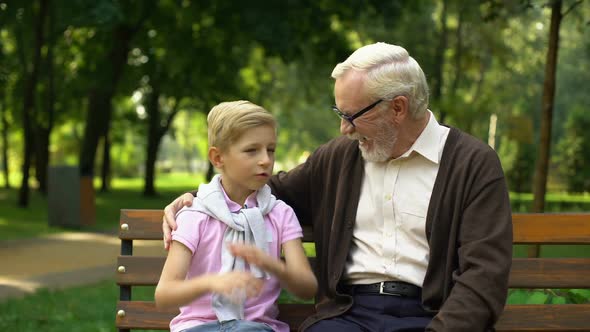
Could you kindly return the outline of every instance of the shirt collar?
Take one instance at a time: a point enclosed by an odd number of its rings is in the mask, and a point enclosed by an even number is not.
[[[435,118],[434,114],[428,109],[429,116],[430,114],[429,120],[426,126],[409,150],[404,153],[401,157],[407,157],[414,151],[434,163],[438,164],[440,160],[440,143],[439,145],[440,137],[440,131],[441,127]]]
[[[223,187],[221,187],[225,200],[226,203],[230,211],[230,212],[235,213],[239,212],[243,207],[238,204],[230,199],[225,190]],[[255,191],[246,198],[245,205],[248,207],[254,207],[258,206],[257,203],[256,197],[257,191]]]

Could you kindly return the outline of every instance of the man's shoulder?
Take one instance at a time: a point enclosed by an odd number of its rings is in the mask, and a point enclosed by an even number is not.
[[[448,134],[447,143],[445,146],[445,150],[447,150],[447,146],[448,144],[449,151],[455,151],[461,154],[472,153],[477,155],[496,154],[493,148],[480,139],[455,127],[450,127],[449,136]]]
[[[502,167],[497,152],[491,147],[480,139],[455,128],[451,128],[443,153],[441,161],[441,165],[453,165],[453,169],[457,172],[461,170],[472,172],[477,169],[480,175],[479,171],[486,170],[491,173],[495,177],[502,176]]]

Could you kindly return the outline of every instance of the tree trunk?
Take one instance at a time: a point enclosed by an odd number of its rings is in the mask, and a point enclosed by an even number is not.
[[[109,53],[97,70],[96,77],[103,77],[103,79],[97,79],[96,85],[91,89],[88,98],[88,107],[84,135],[80,157],[80,172],[82,176],[93,176],[94,172],[94,166],[98,144],[100,137],[108,134],[112,110],[111,101],[127,60],[130,42],[136,30],[132,29],[125,25],[118,25],[113,32],[113,42]]]
[[[156,193],[154,185],[155,177],[155,165],[157,158],[158,148],[160,141],[160,115],[159,102],[160,92],[157,83],[152,85],[152,91],[150,95],[149,104],[147,105],[148,133],[148,140],[145,165],[144,196],[155,196]],[[155,81],[157,79],[152,76]]]
[[[438,46],[437,47],[434,62],[434,71],[432,79],[432,101],[437,102],[439,106],[440,118],[438,119],[440,123],[444,123],[445,117],[446,115],[441,103],[442,89],[444,81],[443,77],[444,67],[444,54],[447,47],[447,36],[448,32],[447,21],[447,14],[448,0],[444,0],[440,19],[441,29]]]
[[[22,180],[18,198],[18,205],[21,207],[27,207],[29,202],[29,170],[31,165],[31,161],[33,148],[33,135],[31,122],[34,118],[33,114],[34,108],[34,94],[37,83],[37,79],[41,60],[41,52],[44,42],[44,29],[45,19],[47,15],[49,6],[49,0],[40,0],[40,8],[37,22],[35,28],[35,44],[32,70],[28,78],[25,82],[25,87],[23,95],[23,128],[24,136],[23,159],[24,159],[21,171],[22,173]]]
[[[548,166],[550,154],[550,150],[553,108],[556,84],[556,72],[559,43],[559,30],[562,17],[561,10],[562,4],[562,0],[554,0],[551,4],[551,19],[549,35],[549,45],[546,60],[544,86],[543,87],[541,124],[539,150],[536,161],[533,186],[533,203],[532,212],[543,213],[545,206],[545,198],[548,173]],[[531,246],[529,249],[529,257],[538,257],[539,253],[539,246]]]
[[[2,149],[1,153],[2,157],[2,167],[4,175],[5,183],[5,188],[9,189],[10,187],[8,161],[8,128],[9,126],[6,114],[6,110],[5,103],[6,99],[5,97],[6,93],[5,91],[6,81],[0,77],[0,122],[2,126],[2,131],[0,136]],[[4,46],[0,42],[0,62],[3,62],[4,56],[5,56],[2,47]]]
[[[8,150],[8,134],[9,130],[8,128],[9,124],[6,115],[6,110],[0,104],[0,114],[2,125],[2,131],[1,135],[2,141],[2,163],[4,175],[5,183],[5,188],[7,189],[11,188],[9,179],[10,171],[9,173]],[[2,95],[1,97],[0,95],[0,99],[4,100]],[[2,94],[4,94],[4,92],[2,89]]]
[[[101,172],[101,192],[108,192],[110,188],[110,184],[111,162],[110,149],[111,145],[110,136],[108,131],[103,138],[103,156]]]
[[[47,54],[44,62],[45,64],[47,79],[46,104],[45,105],[46,112],[33,123],[37,125],[36,154],[36,168],[35,166],[37,180],[39,183],[39,191],[45,195],[47,194],[47,187],[48,183],[47,176],[47,168],[50,162],[50,155],[49,151],[50,137],[53,125],[55,108],[55,85],[53,65],[54,32],[54,8],[50,8],[48,16],[48,33],[50,34],[47,40]]]

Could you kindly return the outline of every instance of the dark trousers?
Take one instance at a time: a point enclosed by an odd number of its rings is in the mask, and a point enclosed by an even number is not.
[[[316,323],[309,327],[305,332],[405,332],[424,331],[426,327],[432,319],[432,313],[427,312],[423,309],[420,298],[412,298],[384,295],[360,295],[358,294],[353,296],[353,306],[348,311],[341,315],[336,317],[323,320]]]

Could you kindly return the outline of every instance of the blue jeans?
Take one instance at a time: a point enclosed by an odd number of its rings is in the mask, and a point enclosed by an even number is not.
[[[269,325],[262,323],[243,320],[229,320],[231,321],[217,322],[211,322],[196,326],[182,331],[183,332],[258,332],[262,331],[267,332],[273,332],[273,329]]]

